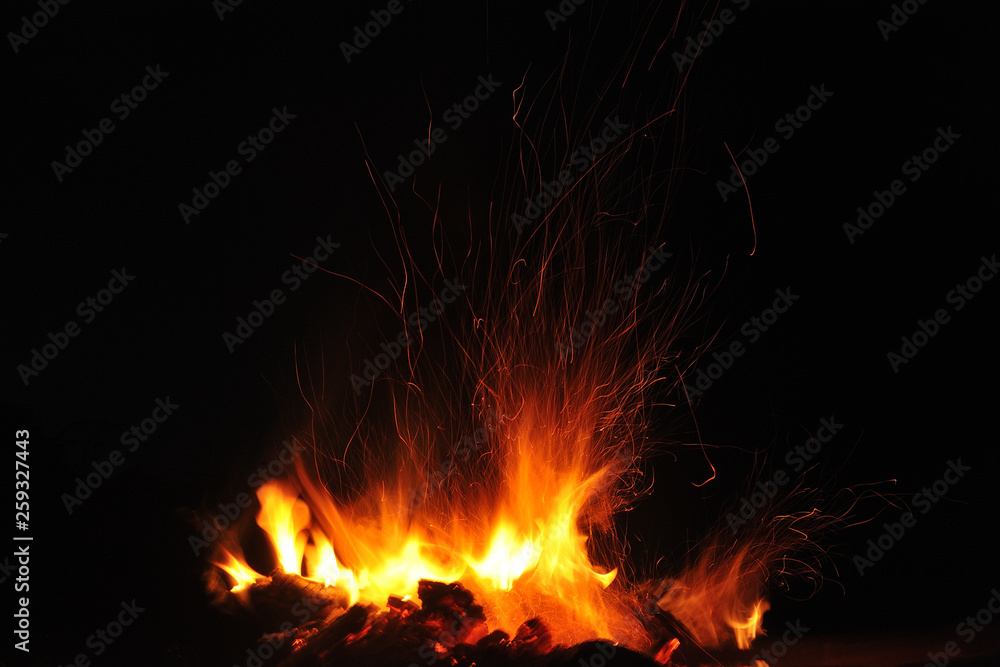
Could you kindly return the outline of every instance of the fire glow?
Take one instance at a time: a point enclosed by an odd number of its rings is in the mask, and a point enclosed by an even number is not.
[[[763,625],[765,584],[775,555],[769,538],[757,541],[747,529],[745,543],[706,549],[675,578],[680,584],[653,600],[656,614],[649,614],[649,582],[623,574],[628,552],[613,520],[651,490],[642,465],[654,448],[649,441],[650,413],[686,372],[675,349],[705,291],[692,276],[684,283],[659,237],[659,224],[627,198],[631,190],[609,176],[622,152],[628,151],[636,135],[627,132],[549,205],[544,223],[476,259],[436,268],[436,275],[460,275],[469,288],[436,315],[434,330],[406,315],[420,302],[403,246],[399,248],[405,276],[394,288],[395,298],[382,297],[414,336],[401,358],[369,387],[364,401],[384,411],[376,417],[366,409],[342,444],[315,446],[314,462],[332,463],[333,470],[306,469],[300,458],[293,478],[260,488],[257,524],[268,535],[278,569],[342,591],[349,603],[393,609],[392,601],[417,597],[421,581],[460,583],[483,609],[486,625],[461,641],[467,643],[499,630],[514,639],[535,618],[544,622],[557,646],[607,639],[666,664],[679,646],[746,650]],[[253,569],[238,546],[243,535],[231,531],[213,562],[228,574],[231,593],[241,596],[274,565]],[[443,443],[473,432],[485,435],[460,466],[450,457],[440,475]],[[323,397],[306,400],[315,417]],[[433,335],[443,350],[423,345]],[[506,225],[506,211],[491,219]],[[490,239],[505,237],[491,227]]]
[[[355,503],[340,503],[300,467],[292,481],[272,481],[257,491],[261,507],[256,522],[268,536],[280,569],[340,589],[350,601],[386,607],[390,596],[415,598],[419,580],[463,583],[484,608],[490,630],[502,629],[512,637],[524,622],[537,617],[549,624],[554,641],[566,645],[603,637],[640,651],[652,651],[656,639],[641,621],[641,605],[634,588],[619,575],[617,568],[597,565],[591,555],[598,552],[594,538],[622,505],[621,486],[629,477],[631,460],[594,449],[601,428],[582,419],[546,419],[544,410],[522,407],[514,418],[495,421],[482,457],[498,465],[491,483],[472,484],[456,475],[443,490],[431,487],[417,509],[406,508],[406,493],[424,478],[402,475],[393,494],[379,486]],[[767,604],[759,594],[760,573],[746,570],[743,553],[723,559],[721,553],[702,560],[687,572],[684,586],[675,586],[657,602],[683,624],[690,640],[704,647],[733,645],[745,650],[759,631]],[[232,578],[231,591],[237,595],[265,576],[248,565],[239,550],[222,549],[214,562]],[[659,658],[665,663],[678,642],[661,647]]]

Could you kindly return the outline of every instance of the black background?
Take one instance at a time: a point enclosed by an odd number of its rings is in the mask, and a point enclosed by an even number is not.
[[[801,299],[694,404],[666,411],[652,428],[664,442],[711,444],[719,477],[701,488],[708,471],[700,448],[677,446],[647,464],[657,486],[622,523],[636,567],[659,577],[757,480],[780,468],[784,454],[833,414],[845,427],[822,452],[806,483],[831,491],[867,483],[905,502],[959,457],[972,471],[862,578],[849,560],[903,511],[883,503],[875,521],[822,538],[832,557],[823,590],[804,602],[777,594],[766,627],[800,617],[819,634],[945,628],[980,609],[1000,582],[996,564],[995,413],[997,283],[990,283],[959,312],[944,297],[996,253],[993,14],[930,1],[885,40],[876,23],[893,12],[889,3],[840,4],[720,3],[737,16],[681,76],[671,58],[716,6],[628,5],[589,0],[553,30],[543,13],[557,3],[411,3],[349,64],[338,47],[379,3],[269,5],[247,0],[220,19],[211,3],[69,3],[7,60],[13,113],[8,119],[8,213],[0,225],[6,370],[0,383],[5,437],[31,429],[31,664],[66,664],[83,651],[98,664],[234,664],[256,631],[208,607],[201,578],[207,566],[187,545],[189,510],[227,501],[305,418],[295,367],[322,374],[331,413],[354,400],[347,377],[400,325],[350,279],[316,273],[231,355],[221,337],[253,303],[281,284],[281,274],[325,236],[342,245],[323,267],[384,291],[389,272],[379,258],[394,255],[393,225],[405,231],[421,270],[434,272],[429,239],[443,235],[458,252],[497,230],[475,223],[511,176],[512,90],[524,79],[529,97],[570,105],[576,124],[594,109],[617,109],[634,124],[677,108],[651,130],[675,169],[650,187],[670,190],[667,227],[717,280],[705,307],[703,333],[720,332],[708,354],[740,338],[740,325],[769,306],[776,288],[789,288]],[[387,209],[371,176],[395,167],[397,156],[490,72],[503,87],[454,132]],[[780,119],[822,84],[834,95],[749,181],[756,227],[756,246],[743,190],[723,202],[715,187],[732,165],[726,150],[758,149]],[[266,124],[276,106],[297,117],[206,209],[185,225],[177,206],[237,154],[237,144]],[[61,498],[167,395],[181,407],[81,506],[68,515]],[[902,163],[931,144],[941,126],[961,137],[854,245],[841,227],[900,175]],[[136,279],[27,386],[16,370],[96,292],[123,266]],[[71,173],[58,182],[50,165],[110,113],[109,104],[157,64],[170,75]],[[939,307],[951,310],[953,319],[896,374],[885,357]],[[94,657],[85,640],[132,598],[147,611],[102,656]],[[577,98],[560,100],[543,83],[566,59]],[[606,80],[620,81],[631,67],[621,107],[596,101]],[[5,12],[4,31],[16,30],[37,5],[18,1]],[[440,187],[437,229],[431,209]],[[588,137],[601,120],[576,130]]]

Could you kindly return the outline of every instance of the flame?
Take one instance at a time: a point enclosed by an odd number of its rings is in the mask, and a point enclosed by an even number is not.
[[[490,630],[502,629],[512,637],[526,620],[541,617],[557,643],[577,643],[602,637],[643,651],[662,644],[650,637],[637,595],[618,573],[625,553],[613,532],[613,517],[645,491],[638,463],[646,451],[648,410],[660,401],[654,393],[683,375],[673,341],[691,322],[700,287],[675,283],[666,245],[644,239],[645,211],[635,211],[632,190],[604,177],[633,140],[630,133],[594,161],[581,178],[546,206],[545,220],[496,255],[511,261],[470,267],[470,287],[447,280],[450,299],[434,300],[434,334],[444,338],[449,362],[421,353],[427,321],[424,307],[406,317],[411,281],[397,287],[400,314],[407,325],[405,355],[372,382],[363,382],[366,405],[392,406],[391,419],[363,418],[334,459],[335,473],[347,478],[363,470],[359,483],[336,484],[334,497],[319,470],[306,472],[300,458],[292,481],[272,481],[260,489],[258,523],[273,543],[275,561],[285,570],[347,591],[349,601],[386,606],[390,596],[416,596],[420,579],[463,583],[483,607]],[[682,577],[687,594],[659,603],[685,625],[693,640],[708,648],[734,642],[744,649],[759,631],[766,603],[756,585],[746,585],[746,557],[738,554]],[[466,435],[437,469],[442,431],[478,425],[474,439]],[[250,567],[229,557],[222,566],[243,587]],[[615,234],[624,234],[629,246],[619,255],[608,250]],[[348,448],[359,441],[362,461],[348,466]],[[665,663],[679,644],[675,640],[660,649],[659,658]],[[440,406],[473,405],[474,414],[455,413]],[[545,178],[527,184],[531,194]],[[470,296],[481,286],[480,304]],[[634,212],[635,223],[622,224]]]
[[[605,570],[592,564],[588,551],[588,537],[578,525],[585,506],[599,489],[605,471],[588,475],[558,472],[543,449],[526,455],[511,466],[513,485],[500,509],[491,518],[486,511],[449,518],[446,531],[430,520],[430,511],[417,512],[424,522],[409,521],[405,512],[385,512],[379,522],[355,518],[350,507],[338,504],[324,489],[305,478],[298,479],[301,489],[289,482],[274,480],[259,489],[260,512],[256,521],[269,537],[281,569],[346,590],[351,601],[385,605],[389,595],[416,596],[418,580],[460,581],[474,591],[478,602],[491,611],[492,623],[512,635],[522,623],[541,611],[565,642],[617,635],[635,622],[614,597],[602,595],[616,579],[617,569]],[[237,581],[235,591],[263,576],[225,550],[223,559],[216,563]],[[616,623],[611,607],[618,607]]]
[[[731,639],[739,649],[749,649],[753,639],[762,632],[763,615],[769,608],[769,603],[762,598],[760,590],[763,580],[762,564],[751,557],[751,548],[744,548],[733,553],[716,546],[712,546],[705,549],[697,563],[681,575],[658,602],[659,607],[670,613],[683,624],[695,642],[702,646],[711,647],[723,645]]]
[[[550,624],[555,638],[562,644],[603,637],[637,647],[649,647],[650,639],[638,623],[634,598],[617,580],[618,569],[604,569],[591,562],[590,537],[581,526],[617,469],[609,463],[587,474],[584,460],[543,441],[535,448],[525,447],[530,429],[521,428],[507,458],[501,499],[496,510],[473,494],[448,499],[442,491],[428,499],[451,502],[429,503],[412,513],[384,507],[377,521],[356,506],[338,502],[326,489],[301,473],[294,482],[273,480],[257,491],[261,507],[256,520],[271,542],[281,569],[345,590],[351,603],[386,605],[390,595],[415,597],[419,580],[460,581],[474,592],[493,629],[500,628],[512,635],[524,621],[539,615]],[[768,604],[759,594],[754,564],[746,551],[733,556],[710,549],[658,602],[682,623],[694,642],[709,648],[731,642],[745,650],[760,631]],[[264,576],[225,549],[216,564],[233,578],[236,592]],[[675,640],[660,650],[658,659],[664,662],[679,644]],[[443,517],[439,507],[454,504],[450,516]]]
[[[411,464],[429,447],[418,436],[403,445],[393,486],[372,478],[369,489],[349,502],[337,498],[298,464],[293,480],[272,480],[257,491],[260,508],[256,521],[269,538],[280,569],[342,589],[351,602],[388,606],[389,596],[416,597],[420,579],[463,583],[484,608],[490,630],[501,629],[513,636],[524,622],[538,616],[546,621],[556,643],[575,643],[603,637],[640,650],[652,650],[654,641],[643,624],[636,595],[618,575],[619,550],[600,548],[594,537],[606,534],[612,514],[624,506],[622,491],[636,471],[627,429],[616,431],[605,418],[617,391],[635,393],[635,386],[603,387],[600,380],[610,374],[598,362],[575,382],[567,382],[555,398],[522,391],[504,405],[514,417],[489,420],[474,457],[465,456],[468,475],[450,459],[443,475],[428,475],[424,466]],[[689,639],[707,648],[733,643],[744,650],[761,630],[762,615],[768,607],[761,594],[759,568],[747,551],[733,553],[710,548],[698,566],[684,573],[658,604],[683,624]],[[225,551],[217,564],[233,578],[237,592],[261,577],[238,555]],[[672,642],[658,652],[664,662],[677,645]]]
[[[221,560],[213,561],[213,563],[232,577],[235,582],[230,591],[237,592],[244,589],[255,582],[261,575],[255,571],[227,550],[224,548],[220,549]]]

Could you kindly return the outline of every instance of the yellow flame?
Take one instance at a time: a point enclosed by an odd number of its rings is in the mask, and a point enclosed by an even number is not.
[[[273,480],[257,491],[261,507],[257,521],[270,538],[282,569],[344,590],[352,603],[386,605],[390,595],[415,597],[420,579],[464,583],[486,611],[490,629],[502,629],[513,635],[523,622],[538,615],[548,622],[556,642],[571,643],[606,637],[635,646],[647,645],[649,639],[637,620],[639,607],[622,587],[610,590],[618,569],[605,570],[592,563],[584,518],[601,510],[601,496],[610,476],[620,473],[608,462],[589,473],[586,458],[556,446],[557,439],[538,438],[536,447],[511,447],[504,460],[502,481],[482,497],[470,493],[451,498],[442,490],[413,513],[383,506],[380,518],[373,517],[370,508],[340,503],[300,471],[296,483]],[[694,641],[708,648],[732,642],[744,650],[761,630],[762,614],[769,608],[747,575],[751,564],[745,554],[726,554],[710,549],[700,563],[685,574],[659,603],[685,626]],[[234,578],[238,590],[261,576],[227,551],[219,565]],[[522,426],[514,442],[524,442],[531,433]],[[406,485],[400,480],[399,498]]]
[[[622,586],[612,587],[619,570],[601,568],[592,562],[588,526],[599,522],[613,504],[605,495],[611,478],[622,473],[613,460],[592,464],[584,449],[561,446],[560,442],[587,442],[575,434],[541,435],[529,419],[509,435],[508,446],[492,450],[502,474],[482,493],[460,492],[449,498],[448,489],[438,488],[412,513],[390,503],[383,492],[352,504],[340,502],[300,470],[294,482],[273,480],[260,489],[258,523],[270,538],[281,569],[343,589],[351,603],[386,605],[390,595],[415,597],[420,579],[464,583],[484,608],[490,629],[502,629],[512,636],[528,618],[543,617],[558,643],[574,643],[602,637],[637,647],[649,646],[649,638],[638,619],[639,606]],[[682,623],[694,641],[707,648],[733,643],[744,650],[761,630],[762,615],[769,607],[759,593],[754,560],[743,553],[710,548],[698,564],[683,574],[658,604]],[[236,591],[261,576],[226,551],[220,565],[236,582]],[[415,482],[402,474],[394,497],[402,499]],[[378,516],[371,511],[373,501],[382,503]],[[677,645],[671,644],[662,651],[664,659]]]
[[[242,590],[246,587],[255,582],[261,575],[256,572],[251,568],[224,548],[220,548],[220,552],[221,560],[213,561],[215,565],[227,573],[234,579],[235,583],[231,591],[236,592]]]
[[[258,517],[258,524],[268,533],[276,549],[281,566],[287,572],[300,573],[306,537],[302,532],[309,522],[309,510],[306,504],[296,498],[296,494],[289,494],[288,490],[279,484],[270,483],[262,487],[257,493],[262,507]]]
[[[592,564],[588,550],[588,537],[579,526],[586,505],[600,489],[606,468],[588,476],[570,466],[561,472],[550,448],[542,447],[509,459],[507,493],[499,508],[458,502],[444,530],[431,510],[418,510],[412,518],[404,512],[384,512],[380,521],[352,516],[351,508],[339,504],[320,486],[300,477],[301,491],[289,482],[271,481],[257,491],[261,507],[257,522],[269,536],[282,569],[344,589],[352,602],[386,604],[389,595],[416,596],[418,580],[461,581],[473,591],[478,602],[489,610],[493,625],[513,634],[524,621],[542,612],[557,636],[568,642],[627,634],[626,628],[637,625],[633,613],[623,602],[602,594],[616,578],[617,569],[606,571]],[[222,566],[242,585],[258,576],[229,554]]]

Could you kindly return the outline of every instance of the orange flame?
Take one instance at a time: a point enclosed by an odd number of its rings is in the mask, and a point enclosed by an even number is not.
[[[572,365],[553,359],[532,368],[510,357],[490,394],[506,418],[489,420],[473,451],[452,452],[464,465],[449,461],[442,475],[426,474],[433,439],[399,416],[396,431],[406,434],[394,483],[387,491],[382,480],[369,478],[368,491],[349,503],[334,498],[326,486],[314,481],[300,463],[294,482],[272,481],[260,489],[258,523],[269,536],[280,568],[343,589],[351,601],[386,606],[389,596],[416,596],[419,579],[464,583],[484,608],[490,629],[502,629],[512,636],[525,621],[538,616],[547,622],[556,643],[575,643],[603,637],[645,651],[654,643],[644,626],[637,597],[618,576],[619,549],[602,550],[593,538],[611,527],[611,516],[629,503],[626,493],[641,474],[633,465],[640,455],[635,432],[641,425],[641,403],[651,381],[647,367],[656,367],[651,356],[643,356],[637,369],[623,371],[618,359],[599,346],[593,335],[594,346],[579,346]],[[761,596],[759,575],[747,584],[750,561],[746,554],[714,555],[698,569],[682,575],[684,593],[659,602],[690,631],[690,639],[707,648],[733,643],[744,649],[761,629],[761,617],[767,606]],[[241,587],[247,585],[249,566],[226,553],[221,565]],[[608,335],[620,342],[626,336],[609,325]],[[497,345],[497,355],[509,354],[513,346]],[[424,489],[414,498],[409,489]]]
[[[605,571],[591,563],[587,548],[588,538],[577,525],[583,508],[598,488],[603,472],[588,476],[559,473],[536,452],[515,465],[513,479],[523,487],[512,493],[492,519],[484,515],[454,516],[447,523],[447,530],[428,521],[428,512],[419,512],[425,523],[410,522],[404,512],[386,512],[378,522],[352,519],[349,508],[340,506],[321,488],[302,478],[303,493],[311,502],[313,513],[290,482],[272,481],[257,491],[261,506],[257,522],[270,538],[282,569],[347,590],[350,601],[385,605],[389,595],[416,596],[418,580],[461,581],[476,593],[477,601],[489,610],[493,624],[513,635],[520,624],[541,612],[562,641],[582,641],[589,638],[635,633],[639,626],[616,597],[603,595],[615,578],[617,570]],[[226,551],[219,565],[237,581],[236,591],[260,576]]]
[[[549,623],[557,642],[570,643],[605,637],[640,649],[651,645],[637,618],[635,598],[620,584],[614,586],[618,569],[607,571],[593,564],[588,550],[589,538],[580,525],[617,469],[610,463],[586,475],[583,460],[541,440],[538,447],[513,446],[506,459],[505,491],[495,510],[472,495],[454,498],[450,516],[442,517],[428,504],[413,513],[388,509],[385,501],[380,519],[340,503],[300,471],[297,483],[273,480],[258,491],[261,508],[256,521],[269,536],[281,569],[345,590],[350,601],[386,605],[389,595],[416,596],[418,580],[459,581],[471,589],[486,611],[492,629],[500,628],[512,635],[524,621],[539,615]],[[684,574],[658,603],[682,623],[693,641],[707,648],[732,642],[744,650],[761,630],[762,616],[769,606],[759,595],[759,580],[745,551],[729,557],[710,549],[696,566]],[[263,576],[226,550],[216,564],[234,578],[236,592]],[[664,662],[678,645],[676,640],[659,651]],[[528,433],[522,426],[513,442],[525,444]]]
[[[557,643],[575,643],[603,637],[644,651],[653,645],[641,618],[641,604],[617,574],[623,550],[609,545],[613,516],[640,495],[642,472],[635,466],[647,447],[644,426],[657,389],[679,374],[673,340],[689,323],[700,290],[667,282],[676,278],[664,244],[628,237],[629,248],[642,256],[628,260],[606,251],[614,235],[632,233],[619,217],[635,211],[637,228],[646,213],[634,210],[628,188],[603,178],[633,139],[628,133],[546,208],[545,217],[509,249],[509,264],[490,264],[478,272],[486,295],[479,304],[451,299],[448,312],[431,332],[446,339],[462,381],[455,381],[420,353],[426,326],[405,315],[411,281],[398,287],[400,316],[417,329],[401,360],[381,377],[409,372],[404,382],[370,382],[369,406],[388,394],[395,408],[392,439],[401,442],[399,460],[363,461],[360,467],[347,466],[347,450],[336,458],[345,471],[365,470],[363,493],[349,502],[334,495],[299,466],[295,482],[272,482],[259,490],[261,528],[270,536],[281,568],[346,590],[350,601],[386,605],[389,595],[416,596],[419,579],[464,583],[483,607],[491,630],[501,629],[513,636],[524,621],[541,616]],[[758,590],[741,583],[746,573],[742,556],[684,578],[692,594],[659,606],[672,612],[704,647],[733,642],[744,648],[760,629],[760,618],[767,607]],[[489,432],[447,462],[442,471],[428,474],[441,425],[459,415],[432,418],[437,402],[454,405],[471,400],[481,414],[504,414],[501,420],[481,419]],[[247,573],[227,561],[225,567],[242,586]],[[670,641],[659,654],[664,663],[679,644]],[[449,288],[471,298],[475,285]],[[368,442],[359,427],[349,442]],[[526,184],[535,192],[544,178]],[[364,428],[384,428],[373,419]],[[387,442],[380,432],[371,441]],[[389,476],[368,473],[391,470]],[[365,456],[378,456],[362,446]]]
[[[696,564],[681,575],[657,604],[682,623],[697,644],[707,647],[721,646],[731,639],[739,649],[749,649],[752,640],[762,632],[763,615],[771,605],[761,597],[760,589],[764,579],[761,564],[753,560],[747,547],[732,553],[713,546],[705,550]]]
[[[240,591],[256,581],[261,575],[255,571],[227,550],[223,548],[220,549],[221,555],[221,560],[212,562],[217,566],[231,576],[235,582],[231,591],[236,592]]]

